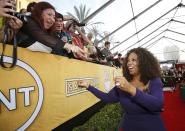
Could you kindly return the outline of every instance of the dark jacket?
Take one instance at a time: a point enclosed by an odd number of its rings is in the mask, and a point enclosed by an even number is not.
[[[11,27],[10,29],[10,26],[5,26],[5,22],[2,26],[1,28],[0,26],[0,43],[3,43],[4,42],[5,32],[6,32],[6,34],[7,38],[5,42],[9,44],[11,44],[12,40],[14,36],[14,31]],[[6,31],[5,30],[6,27]]]
[[[18,42],[18,46],[26,48],[27,47],[31,45],[35,42],[37,41],[51,48],[52,48],[52,52],[56,54],[61,54],[61,49],[62,51],[65,44],[63,41],[53,36],[52,36],[47,32],[41,29],[41,28],[37,22],[36,24],[36,21],[30,17],[26,18],[28,19],[27,22],[25,22],[19,33],[17,35]]]

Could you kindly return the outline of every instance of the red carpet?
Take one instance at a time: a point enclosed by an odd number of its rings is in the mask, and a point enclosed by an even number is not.
[[[161,113],[163,120],[165,124],[165,126],[167,130],[168,131],[185,131],[185,103],[181,98],[179,94],[179,89],[178,86],[174,92],[164,92],[164,96],[165,100],[164,105],[164,112]]]

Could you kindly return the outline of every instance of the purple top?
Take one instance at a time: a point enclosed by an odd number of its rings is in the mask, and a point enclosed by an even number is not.
[[[143,130],[141,131],[163,131],[165,130],[159,114],[160,111],[162,110],[164,101],[162,88],[163,88],[161,79],[158,77],[151,80],[150,79],[149,87],[149,91],[145,92],[142,91],[137,88],[136,89],[136,95],[132,96],[126,92],[125,92],[121,90],[115,86],[109,93],[105,93],[101,91],[100,91],[92,86],[90,86],[86,89],[88,90],[94,94],[95,96],[99,98],[103,101],[109,103],[120,102],[121,106],[124,107],[125,116],[124,117],[125,120],[122,127],[124,130],[128,130],[132,129],[133,131],[137,130],[138,131]],[[143,126],[141,122],[140,123],[136,122],[142,120],[143,122]],[[154,130],[151,130],[151,125],[153,129]],[[132,125],[134,124],[135,126]]]

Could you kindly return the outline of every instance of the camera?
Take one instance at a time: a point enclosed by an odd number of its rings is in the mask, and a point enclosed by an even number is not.
[[[28,17],[27,19],[28,16],[24,14],[17,12],[13,12],[15,13],[11,13],[11,15],[16,17],[22,21],[24,23],[28,21]]]
[[[27,16],[26,15],[19,12],[11,12],[7,13],[9,14],[16,17],[22,21],[23,23],[26,22],[27,22]],[[8,8],[15,10],[14,8],[7,6],[5,7]]]
[[[84,23],[79,23],[78,21],[74,20],[73,19],[73,24],[79,27],[87,25]]]

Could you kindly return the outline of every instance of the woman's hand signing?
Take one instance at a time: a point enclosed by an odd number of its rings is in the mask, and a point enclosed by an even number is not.
[[[90,84],[88,84],[90,83],[84,80],[79,80],[78,82],[77,80],[78,87],[84,88],[88,88]]]

